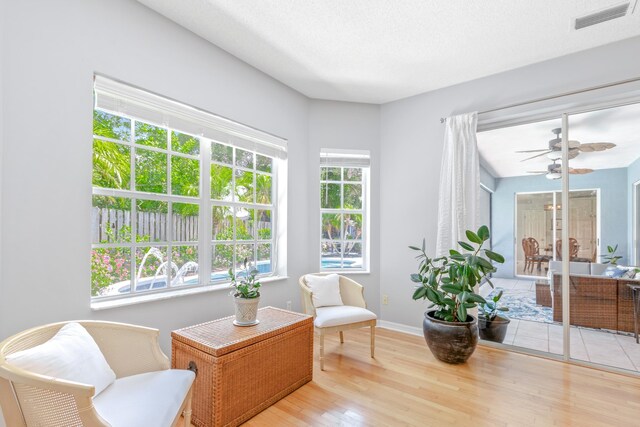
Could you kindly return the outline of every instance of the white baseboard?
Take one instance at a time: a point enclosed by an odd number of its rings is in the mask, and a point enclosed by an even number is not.
[[[419,336],[423,336],[422,328],[416,327],[388,321],[382,320],[378,320],[377,325],[382,328],[404,333]]]

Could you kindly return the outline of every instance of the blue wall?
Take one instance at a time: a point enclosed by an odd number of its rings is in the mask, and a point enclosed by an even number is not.
[[[601,238],[600,251],[608,245],[618,244],[618,254],[625,256],[619,264],[627,263],[628,258],[629,239],[628,224],[629,189],[627,168],[597,170],[590,174],[570,176],[570,190],[587,189],[600,189],[600,234]],[[550,191],[561,191],[561,180],[549,180],[542,175],[518,177],[495,178],[496,187],[492,197],[492,242],[494,251],[505,256],[505,263],[498,267],[498,271],[494,276],[510,278],[514,277],[514,242],[515,194],[525,192]],[[637,166],[634,170],[635,176],[640,177],[640,164],[636,160]]]

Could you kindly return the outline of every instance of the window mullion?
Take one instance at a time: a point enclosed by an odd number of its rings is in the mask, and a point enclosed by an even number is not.
[[[237,207],[234,205],[232,205],[231,217],[232,225],[232,238],[233,242],[232,247],[232,270],[234,274],[237,274],[236,267],[237,264],[236,259],[236,248],[237,244],[236,239],[236,211]],[[232,202],[236,203],[236,164],[237,148],[234,147],[232,151],[232,186],[231,190],[232,196]]]
[[[199,249],[199,265],[200,283],[208,285],[211,281],[211,271],[213,259],[212,216],[211,188],[211,178],[210,174],[211,168],[211,148],[212,142],[204,138],[200,138],[200,146],[201,174],[200,179],[201,183],[200,194],[200,214],[199,241],[198,245]]]
[[[136,249],[134,245],[137,239],[137,200],[136,196],[132,196],[131,199],[131,240],[129,248],[130,252],[130,293],[132,294],[136,292]],[[135,183],[136,179],[135,168],[136,150],[132,143],[135,141],[135,120],[131,120],[130,123],[131,128],[130,129],[131,146],[130,151],[130,191],[135,191]]]

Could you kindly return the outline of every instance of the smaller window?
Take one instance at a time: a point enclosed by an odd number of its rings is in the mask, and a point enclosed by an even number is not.
[[[324,149],[321,151],[320,184],[320,270],[325,271],[337,270],[360,271],[368,271],[368,191],[369,169],[369,153],[364,151]]]

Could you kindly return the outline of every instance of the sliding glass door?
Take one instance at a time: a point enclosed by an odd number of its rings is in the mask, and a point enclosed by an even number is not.
[[[588,213],[593,207],[590,196],[569,198],[569,215],[577,222],[569,234],[570,262],[568,284],[560,278],[562,285],[554,288],[554,297],[561,299],[563,293],[569,293],[569,312],[570,336],[569,357],[574,360],[630,371],[640,371],[640,346],[634,338],[634,318],[632,289],[639,286],[638,263],[634,256],[634,234],[636,191],[635,183],[640,179],[640,103],[567,115],[566,121],[569,161],[563,173],[568,172],[570,194],[581,194],[576,189],[589,187],[597,190],[602,199],[596,217],[603,232],[594,243],[589,237],[589,228],[594,226]],[[585,273],[577,268],[577,264],[588,261],[590,267]]]
[[[507,261],[499,267],[492,280],[495,288],[488,285],[480,292],[488,299],[501,295],[499,303],[510,310],[506,313],[510,320],[502,345],[532,353],[544,353],[570,361],[632,372],[640,372],[640,346],[634,336],[633,292],[640,294],[640,137],[640,104],[629,104],[588,111],[566,113],[556,118],[489,130],[478,134],[483,184],[492,189],[491,217],[493,250],[503,255]]]

